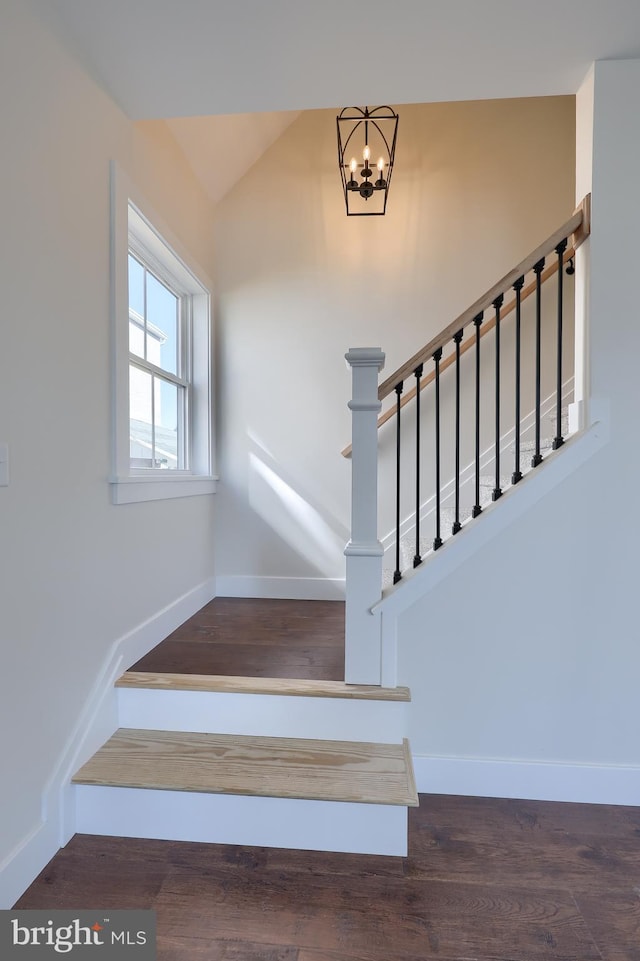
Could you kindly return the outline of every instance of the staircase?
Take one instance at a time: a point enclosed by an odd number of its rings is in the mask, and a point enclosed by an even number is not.
[[[546,451],[557,452],[564,444],[568,425],[562,415],[567,377],[566,287],[575,273],[574,254],[590,233],[590,199],[588,195],[565,223],[388,377],[378,382],[386,357],[380,348],[353,348],[344,356],[352,370],[352,441],[341,453],[352,458],[352,537],[346,548],[346,614],[345,677],[348,682],[391,686],[397,682],[399,618],[402,605],[408,606],[429,588],[436,551],[468,526],[481,524],[483,511],[544,463]],[[394,556],[393,570],[384,563],[385,548],[379,539],[379,513],[382,509],[386,525],[394,518],[393,532],[388,536]],[[542,424],[545,408],[554,410],[554,432],[549,444],[542,441]],[[586,385],[581,377],[574,399],[577,423],[580,419]],[[514,436],[513,450],[505,453],[504,438],[508,432]],[[378,432],[386,423],[395,428],[379,441]],[[403,592],[403,578],[409,574],[412,591]],[[452,573],[451,553],[448,549],[447,571]]]
[[[81,833],[389,855],[407,854],[407,808],[418,803],[406,730],[409,689],[369,687],[336,682],[128,672],[117,681],[119,729],[73,777],[77,831]]]
[[[385,356],[378,348],[354,348],[345,356],[353,371],[353,442],[343,453],[352,455],[352,530],[346,553],[346,606],[345,683],[198,675],[126,673],[117,682],[118,729],[73,776],[76,830],[85,833],[389,855],[407,855],[408,808],[418,804],[408,740],[410,690],[396,685],[399,596],[422,594],[438,549],[466,526],[480,523],[484,508],[541,466],[548,451],[562,448],[567,430],[563,377],[563,288],[565,272],[572,275],[574,251],[589,233],[589,197],[571,218],[473,305],[382,383],[377,381]],[[396,427],[394,569],[383,573],[383,547],[378,538],[378,428],[393,419]],[[542,284],[556,275],[554,390],[550,403],[541,401]],[[501,328],[507,314],[515,317],[513,382],[514,414],[507,412],[515,438],[513,449],[505,457],[504,358],[501,354]],[[434,529],[427,538],[422,527],[423,466],[427,443],[429,469],[435,477]],[[522,351],[522,302],[535,294],[534,348]],[[466,395],[470,410],[461,401],[462,355],[474,351],[475,363]],[[533,369],[529,391],[535,399],[529,427],[520,412],[530,399],[520,380],[526,361]],[[453,408],[443,419],[440,386],[443,373],[451,369]],[[443,435],[453,448],[454,478],[442,486]],[[408,459],[413,471],[410,499],[413,514],[401,524],[401,506],[408,498],[403,465]],[[480,340],[491,331],[482,353],[489,347],[492,372],[489,385],[481,381]],[[462,472],[464,418],[476,452],[472,463]],[[540,426],[546,407],[553,407],[554,436],[544,442]],[[412,402],[411,439],[407,444],[402,410]],[[482,434],[491,433],[489,453],[479,447]],[[421,408],[430,419],[428,433],[421,432]],[[411,569],[411,589],[404,590],[403,574]],[[380,416],[381,402],[389,396],[393,404]],[[490,418],[481,409],[490,396]],[[474,498],[461,495],[466,483]]]

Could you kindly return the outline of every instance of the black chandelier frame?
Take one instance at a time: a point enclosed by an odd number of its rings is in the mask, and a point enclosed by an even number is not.
[[[385,214],[389,189],[394,166],[398,121],[398,114],[390,107],[385,105],[373,108],[345,107],[336,118],[337,124],[338,157],[345,201],[346,212],[348,216],[380,216]],[[374,181],[375,165],[371,166],[370,157],[357,164],[360,179],[356,179],[350,165],[347,152],[355,134],[359,131],[364,132],[364,145],[368,147],[370,126],[374,127],[378,134],[386,152],[384,159],[386,171],[377,171],[379,175]],[[381,210],[350,209],[350,199],[358,196],[367,201],[377,194],[383,194]]]

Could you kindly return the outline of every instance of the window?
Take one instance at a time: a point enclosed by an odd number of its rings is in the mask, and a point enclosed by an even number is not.
[[[129,319],[129,396],[130,468],[185,470],[188,464],[185,442],[188,419],[188,353],[185,336],[188,319],[189,297],[174,290],[147,267],[142,258],[130,250],[128,257]]]
[[[115,165],[112,172],[114,375],[114,472],[111,478],[114,504],[214,492],[216,479],[212,472],[210,288],[201,270],[188,262],[185,254],[177,252],[179,245],[139,199]]]

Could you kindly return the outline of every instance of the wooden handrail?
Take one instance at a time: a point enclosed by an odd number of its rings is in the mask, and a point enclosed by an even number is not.
[[[378,396],[380,401],[393,391],[398,383],[414,373],[415,369],[421,364],[431,359],[436,350],[444,346],[452,339],[454,334],[472,322],[476,316],[490,307],[498,296],[510,289],[518,278],[528,273],[536,263],[553,251],[560,242],[572,235],[574,251],[586,239],[590,230],[590,195],[587,195],[570,218],[531,253],[426,345],[387,378],[379,387]]]
[[[444,346],[456,332],[468,324],[482,311],[488,308],[499,294],[505,292],[517,279],[525,274],[544,256],[553,251],[560,241],[573,234],[573,243],[564,254],[563,263],[567,263],[575,254],[576,250],[590,234],[590,193],[583,200],[571,218],[532,253],[451,324],[419,352],[380,385],[378,395],[381,400],[391,393],[397,383],[413,373],[418,365],[431,358],[438,346]],[[558,271],[557,259],[541,273],[542,284]],[[395,405],[380,415],[378,422],[378,429],[396,414]],[[480,327],[480,337],[486,336],[495,326],[495,318],[490,318]],[[536,290],[536,282],[533,281],[521,290],[521,303]],[[501,308],[501,320],[515,309],[517,299],[514,298]],[[414,387],[402,395],[400,406],[403,407],[417,395]],[[455,351],[440,362],[441,373],[455,362]],[[421,381],[421,391],[435,380],[435,371],[431,371]],[[460,354],[464,354],[475,345],[475,339],[469,339],[460,345]],[[340,453],[345,457],[350,456],[353,447],[349,444]]]
[[[378,429],[395,416],[397,409],[395,404],[379,416],[377,423]],[[541,283],[543,284],[558,271],[558,262],[555,261],[541,273]],[[525,301],[537,288],[535,279],[521,290],[521,304]],[[480,331],[481,338],[494,329],[495,325],[495,317],[492,317],[482,324]],[[440,374],[455,362],[456,356],[455,351],[440,361]],[[417,392],[415,386],[402,395],[400,404],[401,408],[413,400]],[[514,298],[501,308],[501,321],[516,308],[516,299]],[[426,376],[421,379],[420,386],[421,391],[431,384],[435,379],[435,370],[431,370]],[[460,344],[460,356],[475,346],[475,338],[470,338]],[[565,265],[575,254],[575,247],[571,246],[565,252],[563,261]],[[341,452],[342,456],[349,457],[352,451],[352,445],[348,444]]]

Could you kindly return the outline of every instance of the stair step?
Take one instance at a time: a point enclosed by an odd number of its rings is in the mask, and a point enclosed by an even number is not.
[[[521,455],[534,452],[536,448],[535,440],[527,440],[525,441],[521,441],[520,450]],[[554,437],[545,437],[540,439],[540,450],[543,452],[551,450],[552,448]],[[512,445],[510,449],[512,453],[515,453],[515,445]]]
[[[450,527],[453,523],[455,519],[455,507],[446,507],[441,509],[441,526]],[[461,507],[459,511],[459,520],[462,522],[470,518],[472,514],[471,508]]]
[[[418,803],[408,742],[384,744],[155,731],[120,729],[73,777],[77,833],[315,850],[405,856],[407,851],[407,808]]]
[[[238,676],[140,672],[128,671],[117,680],[116,687],[121,688],[255,694],[367,700],[400,701],[411,701],[410,690],[406,687],[388,688],[370,685],[355,685],[337,681],[279,678],[263,678]]]
[[[215,734],[236,734],[247,736],[287,737],[293,733],[300,738],[340,741],[372,741],[382,743],[400,743],[408,730],[409,689],[405,687],[391,689],[374,686],[348,685],[343,682],[161,673],[126,672],[116,683],[120,727],[127,728]]]
[[[495,474],[482,474],[480,477],[480,486],[483,487],[489,488],[493,490],[495,486]],[[500,485],[503,490],[507,487],[511,485],[511,475],[502,475],[500,478]]]
[[[561,431],[563,436],[566,437],[569,432],[569,416],[568,407],[563,407],[561,410]],[[554,408],[547,416],[548,422],[554,426],[554,431],[557,423],[556,418],[556,412]]]
[[[383,804],[418,805],[407,742],[399,745],[311,740],[299,738],[278,738],[120,729],[72,778],[75,784],[98,784],[122,787],[323,800],[336,800]]]

